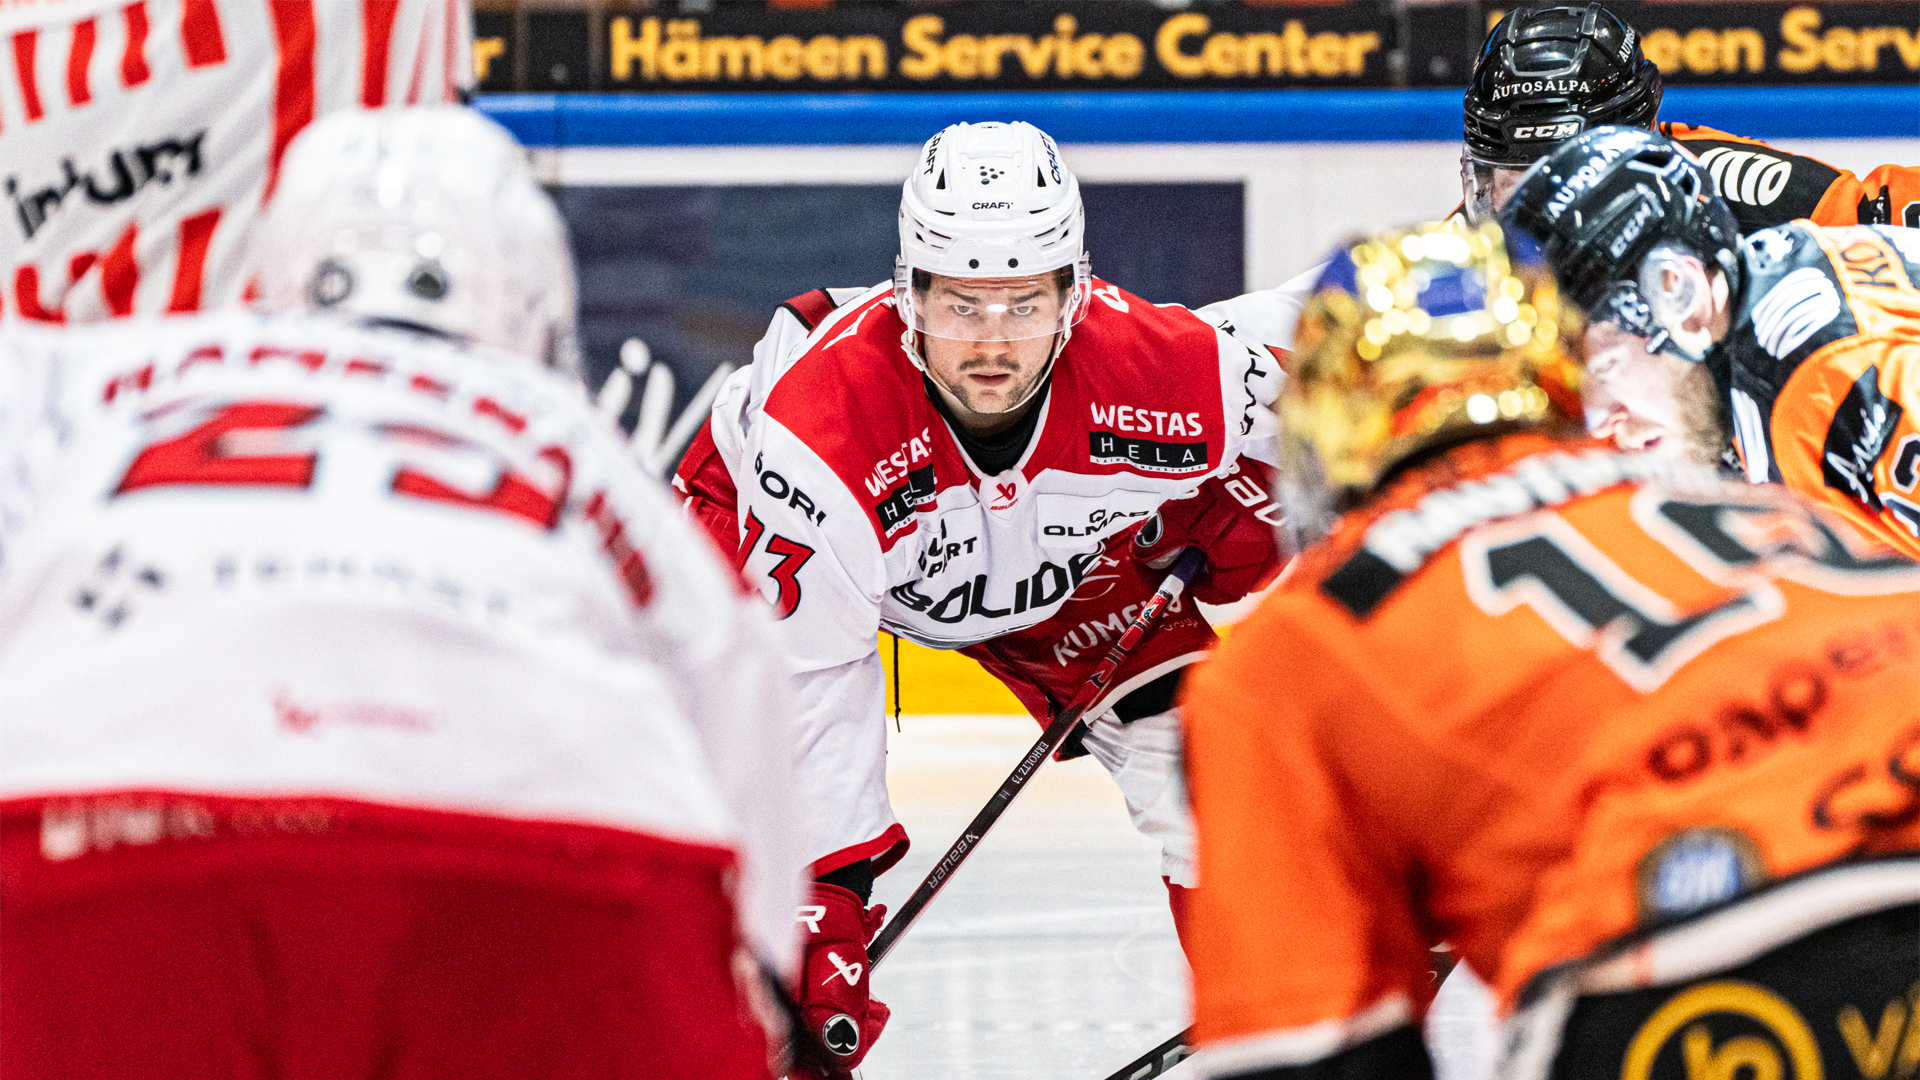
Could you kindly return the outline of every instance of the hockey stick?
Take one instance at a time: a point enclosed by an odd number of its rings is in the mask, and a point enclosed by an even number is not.
[[[1206,564],[1201,551],[1190,547],[1179,556],[1161,585],[1129,625],[1072,701],[1062,709],[1005,781],[895,915],[878,934],[868,950],[870,970],[877,966],[970,854],[1049,754],[1078,725],[1086,708],[1111,685],[1115,672],[1149,629]]]
[[[1145,1080],[1163,1075],[1179,1062],[1191,1056],[1193,1052],[1191,1041],[1193,1029],[1189,1027],[1137,1058],[1109,1076],[1105,1080]]]

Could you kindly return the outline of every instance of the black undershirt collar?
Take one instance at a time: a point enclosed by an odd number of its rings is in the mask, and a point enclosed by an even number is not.
[[[1043,387],[1022,418],[1004,431],[985,437],[973,436],[956,420],[938,389],[927,376],[922,375],[925,392],[935,408],[946,421],[954,436],[975,466],[985,476],[999,475],[1015,465],[1025,452],[1034,434],[1050,388],[1050,381]]]

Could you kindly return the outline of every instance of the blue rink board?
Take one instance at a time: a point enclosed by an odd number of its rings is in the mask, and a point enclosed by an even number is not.
[[[487,95],[476,103],[529,146],[862,145],[917,144],[946,124],[973,119],[1025,119],[1066,143],[1221,143],[1458,141],[1461,130],[1460,90],[1195,90],[1191,91],[1099,92],[653,95],[649,94]],[[1757,138],[1920,138],[1920,85],[1755,88],[1674,88],[1667,91],[1661,115]]]

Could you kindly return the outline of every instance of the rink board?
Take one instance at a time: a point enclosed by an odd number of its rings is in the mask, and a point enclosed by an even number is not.
[[[1085,188],[1094,272],[1157,301],[1197,305],[1248,289],[1273,287],[1308,268],[1347,235],[1450,212],[1459,201],[1459,91],[1330,90],[955,94],[489,95],[477,103],[528,144],[573,227],[581,277],[583,342],[594,381],[605,377],[626,338],[639,337],[675,372],[680,406],[719,362],[743,363],[777,302],[810,287],[865,285],[888,277],[894,252],[898,187],[926,137],[949,122],[985,119],[1028,119],[1054,134]],[[1861,173],[1885,162],[1920,163],[1920,86],[1670,89],[1661,115],[1753,136]],[[902,706],[914,714],[1017,713],[1013,697],[965,657],[902,645]]]

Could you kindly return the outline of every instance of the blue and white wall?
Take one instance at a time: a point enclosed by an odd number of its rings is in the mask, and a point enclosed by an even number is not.
[[[1447,213],[1459,202],[1459,91],[1326,90],[956,94],[738,95],[507,95],[482,98],[481,105],[532,147],[545,179],[558,186],[580,242],[591,360],[604,371],[624,334],[643,336],[677,371],[684,394],[715,364],[750,344],[774,302],[811,286],[872,283],[890,273],[894,195],[921,143],[940,127],[959,120],[1025,119],[1053,133],[1089,191],[1089,233],[1096,271],[1154,299],[1199,303],[1239,289],[1271,287],[1302,271],[1348,234]],[[1920,164],[1920,86],[1671,89],[1662,115],[1770,141],[1860,172],[1886,162]]]

